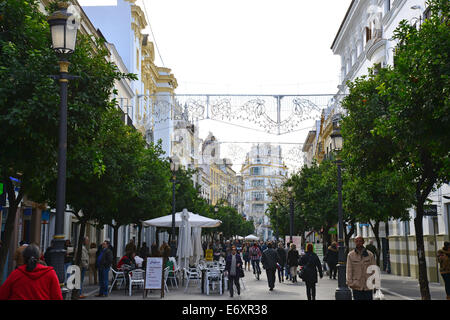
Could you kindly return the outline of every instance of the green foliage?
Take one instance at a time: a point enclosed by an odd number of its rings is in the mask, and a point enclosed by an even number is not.
[[[235,208],[228,206],[219,205],[217,205],[218,211],[219,212],[215,212],[211,218],[217,219],[222,221],[222,223],[219,227],[215,228],[217,232],[222,232],[225,238],[229,239],[237,235],[245,236],[254,232],[254,227],[253,222],[244,220],[243,216],[239,214]]]
[[[0,159],[0,167],[4,176],[15,176],[20,172],[22,176],[21,186],[30,193],[34,192],[39,193],[39,183],[48,179],[53,172],[56,160],[58,109],[59,94],[57,84],[48,76],[57,72],[56,58],[50,47],[50,37],[49,28],[44,15],[39,12],[36,1],[30,1],[25,4],[23,0],[0,1],[0,128],[0,145],[3,153]]]
[[[398,42],[395,52],[394,66],[384,69],[380,69],[377,75],[372,74],[349,84],[350,94],[343,100],[343,105],[349,112],[342,124],[342,131],[344,139],[344,154],[350,173],[356,175],[361,174],[362,182],[354,181],[373,203],[366,201],[359,201],[360,205],[367,208],[378,219],[386,217],[388,210],[394,218],[403,217],[405,205],[415,206],[416,216],[414,220],[419,266],[419,277],[422,299],[430,299],[424,250],[423,228],[424,204],[430,192],[442,183],[450,179],[450,136],[446,129],[450,124],[450,77],[450,53],[449,2],[444,0],[432,0],[427,2],[431,10],[431,17],[418,26],[412,26],[406,21],[401,21],[392,38]],[[363,188],[370,183],[370,188]]]

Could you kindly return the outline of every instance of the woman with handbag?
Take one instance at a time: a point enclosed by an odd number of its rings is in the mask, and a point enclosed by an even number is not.
[[[241,256],[237,252],[236,247],[234,244],[231,248],[231,253],[227,256],[226,261],[225,271],[228,275],[228,287],[230,291],[230,297],[233,297],[234,290],[233,289],[233,283],[235,284],[237,291],[238,295],[240,295],[240,286],[239,279],[243,276],[242,261]]]
[[[299,254],[294,243],[290,243],[290,248],[287,255],[287,265],[289,265],[290,269],[290,274],[291,280],[293,283],[297,282],[297,270],[299,258]]]
[[[303,268],[300,274],[300,278],[306,283],[306,287],[307,295],[308,300],[315,300],[316,290],[315,286],[318,281],[317,276],[318,271],[321,279],[323,276],[322,268],[320,260],[317,255],[313,251],[313,244],[308,243],[306,247],[306,253],[300,259],[300,264]]]

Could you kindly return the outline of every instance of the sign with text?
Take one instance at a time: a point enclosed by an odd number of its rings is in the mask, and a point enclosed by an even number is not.
[[[437,216],[437,205],[425,205],[424,208],[424,216]]]
[[[145,282],[145,289],[161,289],[162,287],[162,282],[163,262],[163,258],[161,257],[150,257],[148,258],[147,259],[146,269]]]
[[[205,258],[206,261],[213,261],[213,250],[211,249],[206,249],[205,252],[206,253]]]
[[[292,237],[292,241],[296,246],[296,250],[300,252],[301,252],[301,236],[294,236]],[[286,236],[286,243],[287,245],[290,241],[290,236]]]

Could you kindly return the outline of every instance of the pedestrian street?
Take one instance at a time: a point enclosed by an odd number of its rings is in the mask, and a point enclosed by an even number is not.
[[[154,290],[146,296],[145,300],[190,300],[194,301],[219,300],[233,301],[248,300],[294,300],[307,301],[306,290],[305,284],[301,281],[294,283],[286,280],[282,283],[279,282],[277,277],[274,290],[269,292],[266,273],[263,268],[260,280],[256,279],[251,271],[245,271],[245,277],[243,278],[245,290],[241,281],[241,294],[237,295],[236,290],[233,298],[230,298],[228,290],[220,295],[217,289],[208,295],[201,293],[201,288],[194,283],[189,284],[188,292],[184,293],[185,287],[179,284],[178,288],[172,287],[170,283],[168,285],[168,292],[166,292],[164,298],[160,299],[160,290]],[[383,273],[381,283],[382,291],[386,300],[421,300],[419,288],[416,280],[406,277],[402,277]],[[85,290],[87,297],[84,301],[89,300],[143,300],[143,290],[138,288],[133,289],[131,297],[123,289],[114,289],[108,297],[94,297],[98,292],[98,286],[89,285]],[[335,300],[335,292],[338,284],[337,280],[331,280],[325,275],[316,285],[316,300]],[[430,289],[433,300],[446,300],[445,293],[438,284],[430,284]]]

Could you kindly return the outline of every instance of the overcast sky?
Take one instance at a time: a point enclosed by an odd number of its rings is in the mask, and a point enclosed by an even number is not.
[[[141,32],[149,34],[157,48],[155,64],[170,68],[178,81],[176,93],[273,94],[336,94],[339,77],[340,62],[338,57],[333,55],[330,48],[351,1],[347,0],[166,0],[138,0],[137,2],[146,14],[150,26]],[[250,130],[241,130],[209,121],[201,121],[200,126],[200,137],[204,138],[210,130],[222,141],[266,141],[303,142],[309,129],[283,136],[264,135]],[[113,3],[116,0],[78,0],[84,4]],[[248,151],[250,144],[237,144],[233,149]]]
[[[191,93],[294,94],[335,93],[339,75],[340,63],[338,57],[333,55],[330,47],[351,1],[347,0],[174,0],[137,0],[146,12],[160,53],[165,66],[171,68],[179,83],[177,93]],[[162,62],[158,55],[157,62]]]

